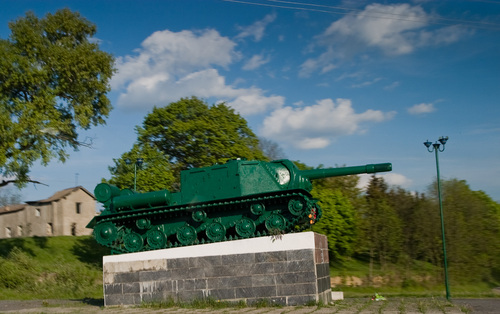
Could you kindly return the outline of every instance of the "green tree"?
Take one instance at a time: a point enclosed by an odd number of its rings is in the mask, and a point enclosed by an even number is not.
[[[112,176],[109,182],[122,188],[129,187],[133,184],[133,166],[125,163],[127,158],[134,162],[139,157],[143,158],[145,164],[137,175],[137,186],[139,191],[151,191],[165,188],[175,190],[179,189],[179,177],[180,171],[188,168],[210,166],[217,163],[222,163],[231,158],[242,158],[262,160],[267,159],[258,147],[259,140],[248,126],[246,120],[224,104],[210,106],[196,97],[182,99],[161,108],[155,107],[152,112],[145,117],[142,127],[137,127],[138,139],[131,151],[123,154],[120,159],[114,159],[115,165],[109,168]]]
[[[111,55],[100,50],[97,43],[91,39],[96,34],[96,26],[75,12],[65,8],[39,19],[30,11],[23,17],[8,24],[12,35],[7,39],[0,39],[0,174],[6,177],[12,177],[16,179],[1,182],[0,186],[13,182],[20,186],[29,181],[29,171],[34,162],[40,160],[45,166],[54,157],[63,162],[69,157],[66,151],[68,147],[76,149],[83,144],[91,144],[78,141],[78,130],[85,130],[104,123],[112,107],[106,94],[109,90],[109,81],[114,71],[114,59]]]
[[[174,164],[178,170],[208,166],[225,161],[232,158],[242,158],[262,160],[267,159],[259,148],[259,140],[248,126],[246,120],[223,103],[210,106],[203,101],[195,97],[190,98],[183,98],[179,101],[160,108],[155,107],[152,112],[146,116],[142,127],[137,128],[139,136],[137,141],[142,145],[152,145],[165,154],[170,162]]]
[[[445,227],[448,262],[451,279],[457,278],[475,281],[481,281],[494,282],[500,279],[496,273],[500,268],[499,260],[500,252],[500,225],[499,221],[500,213],[500,205],[494,201],[482,191],[473,191],[464,180],[453,179],[442,181],[444,221]]]
[[[439,267],[443,265],[443,256],[441,234],[441,228],[438,203],[428,198],[423,194],[415,195],[415,203],[411,214],[403,218],[403,227],[405,231],[405,250],[412,259],[428,262]]]
[[[358,186],[359,180],[360,179],[358,175],[346,175],[348,176],[331,177],[314,181],[314,187],[317,188],[321,187],[330,189],[335,190],[339,190],[349,201],[355,208],[362,206],[361,190]],[[321,166],[318,168],[322,168]]]
[[[345,257],[350,256],[353,252],[353,247],[356,235],[355,213],[353,207],[349,200],[345,197],[339,189],[334,189],[315,186],[311,194],[320,200],[320,204],[322,211],[322,217],[312,228],[313,231],[326,235],[328,239],[329,255],[331,260],[341,260]]]
[[[351,256],[354,251],[354,246],[357,239],[357,223],[355,207],[359,202],[359,197],[360,189],[356,187],[360,177],[356,175],[351,175],[347,176],[333,177],[314,180],[313,185],[312,196],[320,200],[320,206],[322,210],[322,217],[312,228],[313,231],[326,235],[328,239],[329,251],[329,256],[332,261],[340,261],[347,257]],[[301,170],[309,170],[314,168],[295,160],[294,164]],[[317,169],[324,168],[321,164]]]
[[[365,196],[366,204],[359,214],[361,235],[359,239],[361,250],[368,253],[370,258],[371,270],[376,257],[383,268],[390,263],[397,262],[402,249],[402,229],[401,222],[394,209],[390,204],[388,194],[388,187],[383,178],[381,177],[372,176]]]
[[[122,189],[128,188],[132,189],[134,185],[134,164],[138,158],[142,158],[144,163],[139,167],[135,166],[137,171],[136,183],[138,191],[143,192],[157,191],[164,189],[174,190],[176,188],[174,176],[172,170],[172,166],[165,155],[157,149],[149,145],[145,145],[141,146],[135,143],[131,151],[125,153],[118,159],[114,159],[115,166],[108,167],[113,177],[109,181],[103,180],[106,182],[114,185]]]

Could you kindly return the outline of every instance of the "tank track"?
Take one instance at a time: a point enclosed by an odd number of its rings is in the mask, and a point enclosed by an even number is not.
[[[308,192],[300,190],[280,193],[260,194],[259,196],[185,205],[156,207],[132,211],[127,211],[99,216],[94,229],[94,236],[99,244],[110,247],[113,254],[127,253],[233,240],[272,235],[277,236],[288,233],[301,231],[309,227],[321,217],[321,211],[316,200],[312,198]]]

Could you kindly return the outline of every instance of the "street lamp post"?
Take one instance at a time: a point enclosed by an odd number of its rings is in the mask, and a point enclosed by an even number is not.
[[[143,163],[143,158],[137,158],[135,163],[134,164],[134,191],[136,191],[136,189],[137,167],[139,167],[140,168]],[[131,160],[130,159],[126,159],[125,162],[127,165],[131,164]]]
[[[444,221],[443,214],[443,210],[441,194],[440,173],[439,169],[439,165],[438,152],[443,152],[445,149],[445,145],[448,140],[448,136],[444,136],[439,138],[435,143],[431,143],[428,139],[424,144],[429,152],[435,152],[436,165],[437,173],[437,179],[438,195],[440,211],[441,224],[442,238],[443,249],[444,267],[445,278],[446,296],[447,300],[450,300],[449,281],[448,277],[446,248],[445,235]],[[442,150],[440,147],[442,144]]]

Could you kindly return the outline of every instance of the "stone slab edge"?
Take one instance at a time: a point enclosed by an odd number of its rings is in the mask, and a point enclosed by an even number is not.
[[[315,232],[303,232],[299,233],[286,234],[280,237],[276,237],[270,236],[230,241],[183,247],[125,254],[104,256],[103,259],[103,264],[109,263],[124,262],[147,261],[170,259],[196,257],[217,256],[252,253],[257,253],[275,251],[285,251],[307,249],[315,249]]]

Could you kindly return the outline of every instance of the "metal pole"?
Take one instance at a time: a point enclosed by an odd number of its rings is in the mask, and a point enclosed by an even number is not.
[[[134,191],[136,191],[136,185],[137,169],[137,163],[134,163]]]
[[[446,296],[447,300],[450,300],[449,281],[448,277],[447,262],[446,246],[445,237],[445,230],[444,223],[443,210],[441,194],[440,174],[439,167],[439,161],[438,157],[439,143],[433,144],[435,153],[436,163],[437,175],[437,179],[438,195],[440,211],[441,225],[442,236],[443,250],[444,266],[445,278]]]

